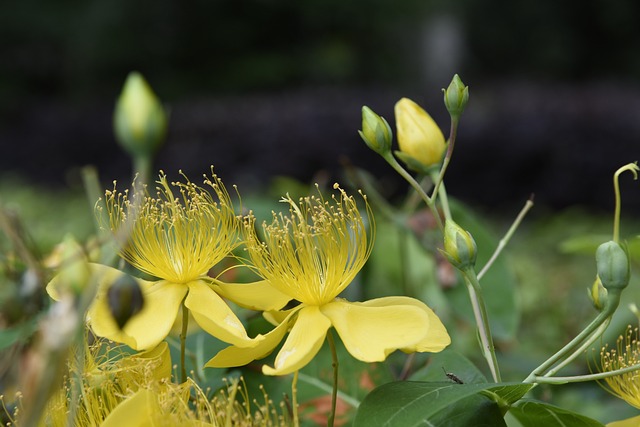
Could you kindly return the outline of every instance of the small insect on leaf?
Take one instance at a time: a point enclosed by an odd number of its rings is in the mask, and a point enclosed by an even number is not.
[[[445,374],[451,381],[456,383],[459,384],[464,384],[464,382],[458,377],[455,374],[447,372],[446,371],[443,366],[443,368],[442,368]]]

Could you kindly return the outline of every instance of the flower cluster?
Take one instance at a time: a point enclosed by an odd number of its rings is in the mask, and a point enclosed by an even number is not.
[[[97,295],[88,312],[88,320],[95,334],[140,350],[154,348],[168,335],[180,311],[188,310],[201,328],[213,336],[232,345],[212,358],[206,365],[212,367],[240,366],[267,356],[290,333],[275,362],[275,367],[264,366],[265,374],[281,375],[297,371],[307,364],[319,350],[330,327],[336,328],[350,354],[365,362],[383,361],[392,351],[400,349],[406,352],[439,352],[451,342],[439,318],[423,302],[407,297],[391,297],[352,303],[338,296],[354,279],[369,257],[375,236],[375,225],[370,207],[363,194],[366,216],[362,216],[355,199],[335,184],[336,194],[326,201],[321,193],[295,201],[288,197],[281,200],[289,206],[289,215],[274,213],[270,224],[263,223],[261,233],[256,230],[256,218],[251,214],[243,218],[236,215],[228,192],[215,174],[203,181],[208,190],[189,181],[171,183],[161,171],[155,197],[139,187],[120,192],[115,189],[106,192],[105,203],[110,228],[116,240],[120,257],[141,272],[156,279],[131,278],[140,288],[145,304],[121,327],[113,318],[108,294],[112,285],[128,275],[124,272],[106,265],[88,264],[98,284]],[[247,263],[263,280],[248,284],[226,283],[208,276],[208,271],[242,244],[248,254]],[[261,311],[276,327],[268,334],[249,337],[242,323],[223,298],[229,299],[241,306]],[[48,289],[53,298],[59,299],[64,282],[60,276],[50,282]],[[300,304],[289,310],[281,310],[291,299]]]

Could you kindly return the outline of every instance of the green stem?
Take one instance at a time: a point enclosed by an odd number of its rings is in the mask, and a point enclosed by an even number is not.
[[[601,325],[608,321],[618,307],[621,293],[620,290],[612,289],[608,293],[606,302],[602,312],[578,335],[561,349],[533,371],[529,375],[523,382],[526,383],[534,383],[537,376],[543,376],[550,371],[552,367],[570,356],[581,346],[584,341],[589,339],[592,335],[599,331]]]
[[[293,375],[292,386],[292,403],[293,423],[294,427],[299,427],[298,401],[297,400],[297,389],[298,375],[299,371],[295,371]]]
[[[528,212],[533,206],[533,202],[532,198],[529,198],[507,232],[504,236],[500,241],[496,249],[489,260],[477,275],[479,281],[481,280],[500,254],[504,248],[508,243],[513,235]]]
[[[303,373],[299,373],[299,379],[305,383],[325,392],[332,392],[333,387],[328,385],[323,381],[314,376],[308,375]],[[341,399],[340,400],[348,404],[354,408],[358,408],[360,404],[360,401],[353,397],[339,390],[337,396]]]
[[[443,164],[438,177],[434,182],[434,186],[431,198],[435,200],[439,192],[439,189],[443,182],[446,171],[451,160],[455,143],[457,136],[457,130],[459,122],[459,118],[455,117],[451,117],[451,121],[449,141]]]
[[[332,401],[331,408],[331,412],[327,424],[328,427],[333,427],[334,425],[336,409],[338,386],[338,369],[339,365],[333,333],[330,329],[327,334],[328,341],[332,356],[333,378]]]
[[[440,203],[446,219],[451,219],[451,212],[449,204],[447,192],[445,187],[444,182],[441,182],[439,188],[438,195],[440,199]],[[435,181],[439,178],[433,174],[432,179]],[[432,197],[433,202],[435,202],[436,198]]]
[[[561,384],[583,382],[599,380],[615,376],[640,370],[640,363],[616,370],[594,374],[563,377],[553,377],[539,376],[535,377],[535,383],[554,384]]]
[[[151,181],[150,180],[153,173],[153,157],[149,155],[138,155],[133,158],[133,162],[134,172],[137,176],[138,181],[144,185],[149,185]]]
[[[559,363],[552,368],[543,375],[545,377],[552,377],[563,368],[573,361],[595,342],[604,332],[610,324],[611,318],[608,318],[604,323],[600,325],[588,339],[578,348],[570,355],[560,363]]]
[[[482,295],[482,291],[475,272],[472,268],[466,268],[463,273],[472,305],[480,337],[483,353],[490,369],[494,382],[498,383],[501,382],[501,378],[490,327],[487,311]]]
[[[615,242],[619,242],[619,227],[620,221],[621,203],[621,199],[619,185],[619,175],[625,171],[629,170],[634,175],[634,179],[638,179],[638,171],[640,169],[636,163],[630,163],[618,169],[614,174],[613,182],[614,186],[615,203],[614,222],[613,235],[613,239]]]
[[[393,155],[389,152],[382,157],[412,186],[432,212],[440,230],[444,229],[440,215],[435,206],[435,201],[430,197],[426,193],[420,184],[400,165]]]
[[[188,328],[189,314],[189,310],[185,305],[183,300],[182,305],[182,325],[180,337],[180,350],[181,372],[181,383],[186,382],[187,378],[186,365],[185,361],[186,343],[186,337]]]

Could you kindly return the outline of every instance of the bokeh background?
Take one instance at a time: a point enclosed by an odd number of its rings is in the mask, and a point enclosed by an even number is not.
[[[225,180],[253,188],[262,185],[275,175],[289,175],[306,182],[322,171],[338,179],[345,160],[371,171],[388,183],[390,193],[404,187],[390,170],[359,140],[360,108],[365,104],[392,121],[394,101],[405,95],[422,104],[446,131],[449,125],[440,90],[458,72],[471,90],[471,100],[462,122],[457,153],[448,177],[450,191],[467,202],[493,209],[520,204],[533,192],[539,205],[557,208],[578,204],[601,210],[611,208],[611,172],[640,155],[640,25],[640,4],[636,0],[567,2],[523,0],[396,1],[382,0],[295,0],[135,1],[27,0],[0,4],[0,174],[19,174],[38,184],[63,187],[77,181],[77,168],[87,164],[97,165],[105,182],[130,176],[129,158],[115,145],[110,125],[114,102],[129,71],[140,70],[172,112],[169,137],[158,158],[157,167],[172,171],[180,168],[198,175],[213,163]],[[626,199],[625,208],[640,210],[640,197]]]

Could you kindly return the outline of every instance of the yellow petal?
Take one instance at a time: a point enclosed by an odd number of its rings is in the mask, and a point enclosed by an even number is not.
[[[159,345],[152,349],[131,356],[132,359],[138,358],[151,360],[158,364],[153,369],[152,378],[159,381],[163,379],[170,379],[172,372],[172,366],[169,347],[167,342],[161,342]],[[126,363],[127,358],[123,358],[121,363]]]
[[[636,427],[640,426],[640,416],[635,417],[624,420],[617,421],[610,423],[609,423],[605,426],[610,427]]]
[[[272,353],[281,341],[288,330],[290,322],[293,318],[294,312],[291,312],[288,318],[270,332],[262,336],[263,338],[261,341],[257,342],[255,346],[242,348],[235,346],[231,346],[221,351],[206,363],[205,367],[214,367],[218,368],[227,367],[243,366],[254,360],[262,359]]]
[[[305,306],[298,312],[298,316],[284,344],[275,359],[274,368],[267,366],[263,366],[263,373],[267,375],[285,375],[299,370],[312,360],[320,349],[326,336],[327,331],[331,326],[330,320],[324,316],[319,307],[315,306]]]
[[[101,425],[101,427],[119,427],[123,426],[134,427],[154,427],[153,419],[154,415],[160,412],[160,407],[157,401],[157,396],[151,391],[146,389],[142,389],[118,405],[107,417]]]
[[[412,305],[421,309],[426,312],[429,317],[429,327],[427,335],[419,342],[411,346],[402,348],[402,351],[409,352],[438,352],[442,350],[451,343],[450,337],[445,327],[438,316],[434,313],[432,309],[422,302],[416,299],[408,297],[399,296],[397,297],[387,297],[370,300],[362,303],[362,305],[372,307],[379,307],[393,305]]]
[[[347,349],[355,358],[367,362],[383,361],[394,350],[410,347],[422,342],[429,330],[429,315],[422,309],[413,305],[398,304],[391,298],[381,298],[372,303],[353,303],[342,300],[337,300],[321,307],[322,313],[329,318],[340,336]]]
[[[425,166],[430,166],[440,162],[446,147],[444,136],[438,126],[428,113],[413,101],[407,98],[403,98],[395,104],[395,111],[398,144],[401,152],[409,155],[420,162]]]
[[[266,280],[246,284],[230,283],[225,283],[214,279],[213,289],[220,295],[231,300],[241,306],[252,310],[261,311],[279,310],[287,304],[292,298],[281,292],[275,288]]]
[[[122,330],[119,329],[108,307],[106,295],[109,286],[124,273],[118,270],[107,266],[96,264],[91,264],[91,269],[98,281],[98,291],[95,300],[89,310],[88,315],[91,326],[95,334],[115,341],[124,343],[137,350],[149,349],[158,345],[169,333],[187,289],[184,285],[169,283],[165,281],[151,282],[135,278],[140,286],[144,299],[142,310],[128,321]]]
[[[261,335],[253,339],[249,338],[242,323],[229,307],[215,291],[207,284],[202,280],[199,280],[188,283],[189,291],[185,300],[185,306],[190,309],[195,320],[201,328],[213,336],[221,340],[239,347],[247,347],[254,346],[256,340],[262,340]]]
[[[263,317],[270,323],[276,326],[282,323],[292,312],[301,309],[300,305],[295,307],[288,310],[272,311],[267,311],[263,312]]]

